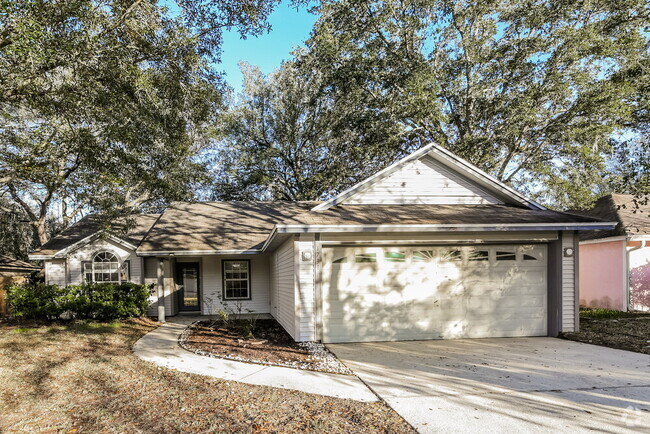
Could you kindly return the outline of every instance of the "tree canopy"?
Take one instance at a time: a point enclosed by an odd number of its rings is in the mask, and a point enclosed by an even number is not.
[[[218,124],[217,137],[222,145],[217,162],[217,180],[215,195],[218,199],[299,200],[315,200],[324,198],[368,176],[387,165],[410,149],[412,145],[403,141],[398,126],[386,121],[385,113],[369,110],[361,104],[347,104],[343,102],[349,95],[326,92],[320,72],[300,70],[294,62],[286,62],[272,74],[264,76],[259,69],[247,64],[241,65],[245,81],[244,90]]]
[[[349,95],[340,104],[360,105],[387,115],[386,121],[396,124],[410,143],[437,142],[502,180],[524,190],[546,203],[561,207],[587,205],[607,177],[607,158],[613,153],[612,137],[635,128],[643,85],[648,83],[648,29],[650,12],[644,0],[547,1],[543,0],[485,1],[413,0],[324,0],[315,9],[320,15],[304,52],[296,59],[303,70],[321,72],[324,92]]]
[[[0,195],[31,222],[40,244],[49,238],[48,220],[53,214],[61,216],[65,225],[85,210],[101,211],[105,215],[128,213],[147,205],[152,206],[172,200],[193,198],[194,185],[203,181],[205,167],[195,158],[205,142],[205,127],[213,122],[223,105],[224,83],[217,71],[223,29],[235,27],[243,34],[258,33],[267,29],[266,19],[277,0],[257,0],[242,2],[231,0],[180,0],[173,2],[150,0],[28,0],[19,2],[0,0]]]

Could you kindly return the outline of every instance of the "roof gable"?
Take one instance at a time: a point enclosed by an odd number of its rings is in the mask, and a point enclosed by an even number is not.
[[[446,205],[463,204],[506,204],[541,210],[545,208],[492,177],[480,169],[439,146],[431,144],[424,147],[338,195],[332,199],[313,208],[314,211],[321,211],[340,204],[442,204]]]
[[[442,205],[465,204],[503,204],[503,202],[483,188],[471,182],[460,174],[451,170],[426,154],[421,158],[410,161],[400,166],[383,178],[374,183],[369,183],[364,186],[355,194],[346,199],[343,203],[350,205],[365,204],[431,204]]]
[[[100,224],[100,218],[94,215],[90,215],[83,218],[51,239],[37,250],[29,255],[30,259],[45,259],[59,255],[64,255],[93,241],[99,236]],[[134,216],[133,227],[124,235],[120,237],[108,234],[108,237],[113,241],[133,249],[137,246],[158,218],[160,214],[142,214]],[[118,232],[124,223],[122,220],[118,220],[112,225]]]

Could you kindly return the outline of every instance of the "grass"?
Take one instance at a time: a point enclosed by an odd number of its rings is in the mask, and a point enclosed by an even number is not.
[[[628,318],[632,318],[637,317],[642,314],[631,312],[626,312],[602,308],[580,308],[580,318],[601,319],[609,319]]]
[[[0,432],[46,431],[51,432],[150,432],[162,433],[183,432],[290,432],[317,431],[338,433],[349,432],[412,432],[411,427],[384,403],[363,403],[285,390],[226,381],[168,370],[143,361],[133,355],[131,348],[137,339],[157,326],[154,322],[144,319],[110,323],[14,324],[0,323]]]

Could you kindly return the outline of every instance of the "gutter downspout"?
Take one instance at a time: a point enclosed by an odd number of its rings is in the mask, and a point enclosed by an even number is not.
[[[629,236],[625,241],[625,292],[625,304],[624,308],[626,312],[630,310],[630,257],[630,252],[642,249],[646,247],[646,240],[641,240],[640,242],[641,244],[637,247],[628,248],[627,244],[629,240]]]

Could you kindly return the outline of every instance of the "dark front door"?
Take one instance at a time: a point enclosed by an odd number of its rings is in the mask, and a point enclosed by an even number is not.
[[[177,263],[176,270],[176,283],[178,288],[179,304],[179,311],[196,311],[200,310],[200,289],[199,268],[199,264],[194,262],[189,263]]]

